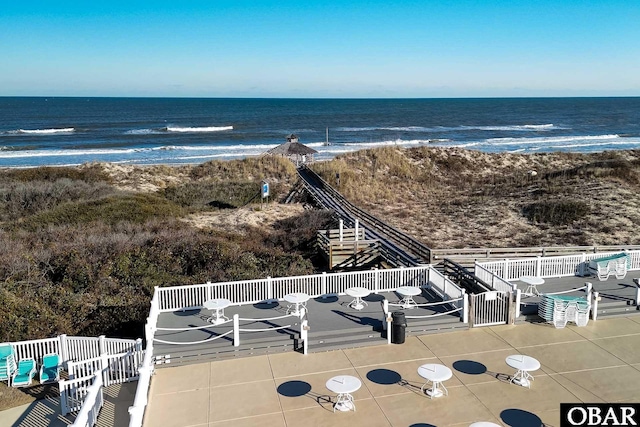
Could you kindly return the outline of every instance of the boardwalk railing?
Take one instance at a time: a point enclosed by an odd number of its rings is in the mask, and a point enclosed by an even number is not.
[[[311,298],[330,295],[345,295],[346,289],[357,286],[366,288],[375,293],[394,290],[401,286],[408,285],[425,287],[429,284],[439,290],[445,299],[458,298],[462,295],[462,290],[454,283],[430,266],[418,266],[403,268],[334,273],[326,273],[304,276],[276,278],[268,277],[264,279],[192,285],[161,288],[157,288],[159,311],[164,312],[202,308],[205,301],[216,298],[225,298],[230,300],[233,305],[253,304],[266,301],[282,300],[286,294],[297,292],[307,293]]]
[[[92,427],[97,423],[98,415],[104,403],[102,386],[103,387],[101,372],[97,372],[89,377],[82,378],[77,381],[60,381],[65,385],[60,387],[61,399],[62,408],[65,404],[74,405],[72,411],[79,410],[74,423],[68,427]],[[77,408],[77,403],[82,401],[81,406]],[[63,416],[71,411],[67,412],[63,411]]]
[[[151,377],[154,372],[154,363],[153,354],[154,338],[158,317],[160,312],[158,287],[156,287],[150,305],[149,315],[146,320],[145,329],[145,335],[146,345],[144,357],[141,365],[138,371],[139,377],[133,404],[128,410],[130,418],[129,421],[129,427],[142,427],[145,410],[148,402],[148,396]]]
[[[496,275],[507,281],[510,280],[516,280],[523,276],[532,276],[544,278],[556,277],[579,276],[586,275],[589,261],[593,259],[597,259],[613,255],[621,252],[601,252],[603,253],[567,255],[563,256],[508,259],[498,261],[482,262],[476,262],[476,275],[488,284],[492,284],[490,281],[491,274]],[[629,270],[640,270],[640,250],[624,252],[630,257],[630,265]],[[494,288],[498,291],[503,289]]]
[[[142,349],[142,340],[121,339],[109,338],[104,336],[94,337],[90,337],[68,336],[63,334],[53,338],[3,343],[1,344],[10,344],[15,350],[17,360],[28,358],[33,358],[39,365],[42,361],[42,357],[47,354],[52,353],[58,354],[61,358],[61,362],[67,367],[68,362],[85,360],[108,354],[115,354]]]
[[[135,350],[129,352],[112,355],[104,355],[81,361],[68,363],[68,367],[69,379],[86,377],[101,372],[103,385],[108,386],[133,381],[138,379],[138,370],[142,363],[144,356],[144,350]]]
[[[494,290],[502,292],[511,292],[516,291],[517,287],[516,285],[509,282],[500,276],[501,269],[497,272],[492,271],[488,269],[483,265],[476,262],[475,269],[475,276],[491,287]]]

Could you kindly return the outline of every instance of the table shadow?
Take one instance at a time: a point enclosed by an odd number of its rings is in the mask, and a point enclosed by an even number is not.
[[[485,365],[481,363],[469,360],[460,360],[453,363],[453,368],[458,371],[466,374],[473,375],[479,375],[487,373],[487,369]]]
[[[375,369],[368,372],[366,376],[369,380],[377,384],[384,385],[388,385],[399,384],[402,379],[401,375],[395,371],[387,369]]]
[[[512,427],[547,427],[538,416],[533,413],[524,410],[512,408],[504,410],[500,413],[500,417],[505,424]]]
[[[420,423],[416,423],[412,424],[408,427],[438,427],[432,424]]]
[[[312,387],[308,382],[297,380],[293,380],[282,383],[278,386],[277,391],[281,396],[294,398],[299,397],[307,397],[313,400],[325,409],[329,409],[325,405],[332,403],[331,396],[324,394],[320,394],[312,392]]]
[[[181,317],[193,316],[197,316],[201,313],[201,309],[190,309],[188,310],[181,310],[173,311],[173,315]]]
[[[475,361],[467,360],[460,360],[453,363],[452,367],[457,371],[463,373],[471,375],[488,375],[502,382],[506,383],[510,382],[511,376],[508,374],[490,371],[486,367],[484,364]]]
[[[314,299],[315,302],[326,304],[327,303],[334,303],[338,301],[339,299],[338,297],[334,295],[324,297],[322,296],[315,298]]]
[[[277,391],[280,395],[287,397],[300,397],[305,395],[311,391],[312,387],[309,383],[304,381],[294,380],[292,381],[288,381],[278,386]]]
[[[257,309],[261,309],[265,310],[270,309],[277,309],[280,305],[278,301],[269,302],[265,301],[253,304],[253,307]]]

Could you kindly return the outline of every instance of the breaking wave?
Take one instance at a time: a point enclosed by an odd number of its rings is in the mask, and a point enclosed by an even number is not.
[[[44,135],[57,134],[67,134],[75,132],[75,128],[71,127],[67,128],[62,128],[40,129],[20,129],[13,131],[9,131],[6,133],[13,134],[40,134]]]
[[[420,132],[444,132],[467,131],[477,130],[484,131],[523,131],[536,132],[563,129],[568,128],[552,124],[526,124],[522,125],[485,126],[478,126],[466,125],[449,127],[445,126],[424,127],[420,126],[390,127],[379,126],[371,127],[342,127],[334,129],[335,131],[350,132],[385,131]]]
[[[220,126],[198,127],[179,127],[167,126],[164,131],[171,132],[185,133],[202,132],[215,132],[233,130],[233,126]]]

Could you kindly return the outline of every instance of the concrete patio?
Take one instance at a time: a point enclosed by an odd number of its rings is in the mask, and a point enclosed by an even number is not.
[[[558,426],[560,402],[638,402],[640,396],[640,316],[600,320],[582,328],[571,326],[561,330],[545,324],[507,325],[406,338],[405,344],[371,346],[303,355],[291,352],[242,358],[158,369],[152,379],[149,402],[144,423],[145,427],[198,426],[368,426],[429,427],[466,426],[475,421],[491,421],[507,426]],[[358,412],[333,413],[325,383],[330,377],[347,374],[359,377],[363,385],[354,395]],[[417,368],[423,363],[440,363],[452,368],[453,378],[445,382],[449,395],[432,401],[419,391],[424,381],[417,373]],[[514,371],[505,364],[505,358],[512,354],[525,354],[537,358],[541,363],[530,390],[507,382]]]

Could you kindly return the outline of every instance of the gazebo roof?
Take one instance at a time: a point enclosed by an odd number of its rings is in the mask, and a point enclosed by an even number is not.
[[[306,155],[319,153],[317,151],[298,142],[286,142],[282,144],[267,151],[268,154],[285,155]]]

